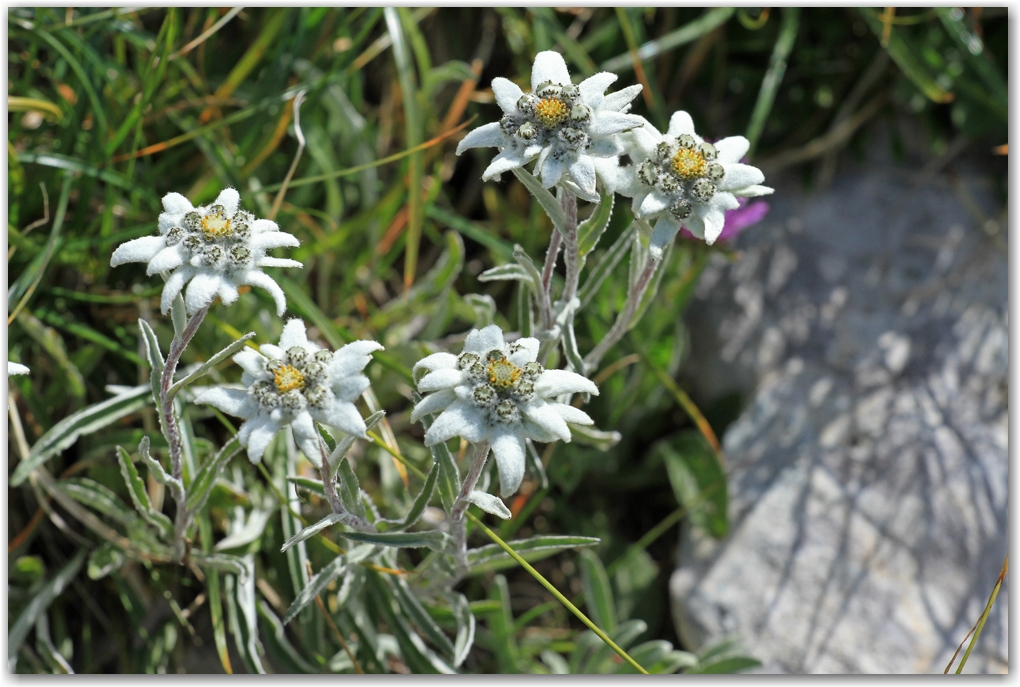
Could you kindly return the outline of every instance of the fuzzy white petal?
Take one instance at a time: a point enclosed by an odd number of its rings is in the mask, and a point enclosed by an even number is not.
[[[180,193],[171,192],[162,198],[162,204],[165,212],[174,215],[183,215],[195,209],[189,200]]]
[[[365,376],[360,374],[355,376],[351,376],[335,382],[332,387],[335,397],[341,401],[346,402],[352,402],[358,399],[361,395],[370,385],[370,380]]]
[[[233,361],[241,367],[246,372],[254,376],[260,376],[265,370],[266,359],[255,350],[246,347],[232,357]]]
[[[756,197],[773,194],[774,190],[773,188],[761,185],[757,185],[741,189],[736,195],[740,197]]]
[[[337,350],[335,354],[335,359],[351,357],[366,357],[376,351],[384,350],[384,346],[373,340],[358,340],[349,343]],[[367,359],[364,364],[367,364]]]
[[[213,387],[200,392],[195,399],[195,403],[211,405],[228,414],[233,416],[247,418],[255,414],[257,409],[251,400],[246,390],[220,387]]]
[[[419,420],[425,415],[443,410],[455,401],[457,397],[456,392],[452,389],[444,389],[423,398],[413,409],[409,420],[413,423]]]
[[[350,402],[340,402],[333,404],[322,413],[320,421],[329,426],[358,437],[365,438],[367,430],[366,424],[354,404]]]
[[[522,89],[510,80],[502,77],[497,77],[492,80],[491,85],[494,96],[497,103],[504,113],[512,115],[518,113],[517,103],[523,94]]]
[[[493,158],[489,165],[484,171],[482,175],[483,180],[489,180],[498,176],[507,171],[521,167],[528,161],[521,153],[508,147]]]
[[[535,384],[536,394],[544,398],[555,397],[564,394],[585,392],[595,395],[599,393],[596,384],[579,374],[565,370],[545,370],[539,377]]]
[[[280,427],[279,423],[266,416],[260,415],[247,422],[245,427],[251,427],[248,431],[247,442],[239,436],[243,445],[246,445],[249,458],[252,463],[259,463],[273,438]]]
[[[280,359],[284,357],[285,353],[285,350],[274,344],[262,344],[259,350],[262,355],[271,359]]]
[[[538,169],[538,173],[544,188],[550,188],[556,185],[560,180],[566,170],[567,166],[566,161],[558,156],[548,155],[545,159],[543,163]]]
[[[624,147],[621,143],[618,136],[596,138],[590,141],[590,145],[585,149],[585,154],[595,160],[606,158],[612,158],[611,162],[618,163],[618,156],[626,152]]]
[[[589,127],[589,134],[592,136],[606,136],[616,134],[633,129],[642,125],[642,120],[636,116],[612,111],[602,111],[595,116]]]
[[[734,163],[738,162],[746,155],[750,145],[748,139],[742,136],[732,136],[719,140],[713,144],[718,152],[718,160],[723,163]]]
[[[507,145],[508,141],[506,135],[501,128],[499,122],[493,122],[479,127],[468,133],[459,143],[456,150],[456,154],[460,155],[466,150],[474,148],[501,147]]]
[[[667,209],[669,205],[669,198],[657,190],[654,190],[645,197],[636,214],[640,217],[648,217],[653,216]]]
[[[570,405],[557,403],[551,403],[547,406],[557,413],[564,421],[575,424],[584,425],[594,425],[593,420],[583,411]]]
[[[525,444],[523,436],[509,428],[500,428],[494,432],[491,441],[491,447],[497,463],[500,480],[501,495],[506,498],[516,492],[522,482],[525,468]]]
[[[725,214],[721,209],[714,207],[710,207],[704,213],[704,222],[705,226],[704,233],[704,239],[708,245],[712,245],[721,234],[725,224]]]
[[[594,109],[599,109],[604,99],[604,93],[619,77],[615,74],[608,72],[600,72],[578,83],[581,99]]]
[[[624,88],[612,93],[605,95],[601,105],[603,110],[623,112],[629,109],[629,105],[641,91],[643,87],[641,84],[635,84]]]
[[[147,266],[146,273],[150,276],[159,273],[166,273],[178,267],[184,263],[186,256],[182,245],[178,244],[174,246],[165,248],[158,252],[149,262]]]
[[[544,51],[537,54],[533,64],[531,81],[532,89],[536,89],[546,81],[551,81],[556,84],[567,85],[571,83],[569,72],[563,58],[559,53],[552,51]]]
[[[456,368],[458,359],[455,355],[445,352],[438,352],[430,355],[422,359],[415,364],[413,370],[413,375],[417,376],[418,370],[426,370],[430,372],[443,368]]]
[[[362,371],[372,361],[371,352],[385,349],[382,345],[374,341],[366,340],[352,342],[343,347],[336,352],[328,366],[331,375],[335,378],[348,376]]]
[[[551,433],[541,425],[534,422],[526,415],[522,415],[522,427],[527,437],[535,441],[543,443],[550,443],[560,440],[556,434]]]
[[[668,215],[663,215],[656,223],[650,241],[649,249],[653,259],[657,260],[662,257],[665,247],[670,243],[681,228],[681,224]],[[697,237],[702,238],[704,230],[696,212],[685,221],[686,228]]]
[[[130,262],[148,262],[165,247],[165,239],[161,236],[145,236],[127,242],[121,245],[113,252],[110,263],[112,268]]]
[[[635,160],[639,160],[651,158],[654,159],[656,147],[663,137],[651,124],[646,121],[641,128],[636,128],[622,135],[621,138],[630,143],[629,148],[632,156]]]
[[[27,375],[30,371],[27,366],[12,361],[8,361],[7,368],[7,373],[8,377],[15,375]]]
[[[274,230],[253,235],[249,243],[254,249],[263,250],[263,251],[281,247],[295,247],[300,245],[300,241],[294,236],[285,232]],[[300,263],[294,266],[301,267]]]
[[[514,344],[520,349],[507,355],[508,360],[519,367],[523,367],[526,363],[536,361],[540,345],[538,339],[531,337],[523,337],[516,340]]]
[[[460,436],[471,442],[479,442],[486,434],[486,421],[479,409],[458,401],[453,403],[440,414],[425,435],[425,446],[431,446],[443,442],[455,436]]]
[[[418,390],[422,393],[455,387],[463,382],[463,374],[460,370],[444,368],[437,370],[426,375],[418,382]]]
[[[737,163],[725,165],[725,175],[717,185],[717,189],[723,191],[737,191],[752,186],[757,185],[764,181],[764,176],[761,170],[753,166]]]
[[[278,224],[274,221],[266,219],[257,219],[249,225],[250,232],[254,236],[266,233],[283,233],[285,232],[280,232]]]
[[[322,457],[322,448],[320,444],[321,439],[312,416],[306,411],[301,411],[290,421],[296,443],[309,461],[316,465],[320,465]]]
[[[299,318],[292,318],[287,321],[283,328],[279,341],[279,346],[285,351],[295,346],[303,348],[309,344],[307,336],[305,323]]]
[[[217,295],[222,279],[220,275],[214,273],[198,272],[190,282],[186,290],[185,301],[188,314],[192,314],[210,304]]]
[[[213,203],[213,205],[221,205],[225,208],[227,216],[232,216],[238,209],[240,199],[239,194],[234,188],[227,188],[222,190]]]
[[[667,135],[675,137],[685,134],[696,136],[694,124],[690,115],[684,111],[677,111],[671,117],[667,131]]]
[[[303,263],[292,259],[269,257],[258,258],[256,265],[258,267],[270,267],[293,268],[303,268]]]
[[[264,289],[273,297],[277,307],[277,315],[281,317],[286,309],[286,301],[285,294],[276,282],[270,277],[264,273],[256,270],[251,270],[242,278],[242,283]]]
[[[571,436],[569,428],[563,419],[549,404],[543,403],[533,403],[522,409],[525,416],[551,434],[564,441],[569,443]]]
[[[494,348],[498,348],[502,349],[504,345],[504,339],[502,331],[496,324],[486,326],[480,330],[472,330],[467,336],[465,340],[463,350],[466,352],[471,352],[483,355]]]
[[[569,171],[572,177],[579,187],[587,192],[592,194],[596,192],[596,179],[595,166],[591,158],[586,155],[581,155],[569,165]]]
[[[161,311],[164,315],[169,312],[172,302],[182,290],[186,282],[190,280],[195,273],[195,269],[189,266],[185,266],[174,271],[166,281],[161,297]]]

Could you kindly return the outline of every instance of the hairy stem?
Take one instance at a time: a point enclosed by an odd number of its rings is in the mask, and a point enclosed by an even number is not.
[[[173,478],[183,484],[183,450],[179,425],[174,414],[173,401],[169,393],[173,383],[173,378],[180,359],[208,312],[210,306],[204,306],[187,323],[183,330],[172,340],[160,381],[160,416],[163,430],[168,442]],[[174,563],[180,563],[184,554],[184,540],[185,532],[190,521],[190,516],[184,498],[178,499],[174,530],[173,559]]]
[[[363,532],[377,532],[376,527],[366,520],[348,511],[344,506],[336,489],[336,484],[330,464],[328,448],[320,435],[319,442],[321,457],[320,474],[323,484],[324,493],[334,513],[343,516],[342,523]]]
[[[551,329],[553,322],[551,309],[552,295],[551,290],[552,278],[562,245],[562,236],[558,230],[553,229],[542,272],[542,293],[537,295],[540,301],[542,324],[543,329]]]
[[[649,258],[634,287],[630,293],[623,309],[618,315],[610,331],[584,359],[586,372],[592,372],[597,368],[605,354],[617,343],[630,328],[634,316],[642,300],[653,275],[660,261]]]
[[[475,451],[469,471],[465,477],[461,491],[451,511],[451,526],[453,531],[456,565],[458,578],[462,577],[469,572],[466,551],[466,525],[464,517],[469,504],[466,498],[474,489],[480,477],[489,453],[490,445],[488,441],[482,441],[475,445]]]
[[[568,191],[560,189],[560,202],[566,216],[566,225],[563,229],[564,253],[564,258],[566,266],[566,281],[561,300],[564,306],[576,297],[578,289],[580,274],[580,261],[578,239],[577,200],[576,196]]]

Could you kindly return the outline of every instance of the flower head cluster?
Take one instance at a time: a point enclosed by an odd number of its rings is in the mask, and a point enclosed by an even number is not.
[[[285,425],[291,425],[300,449],[315,463],[320,457],[319,436],[315,422],[361,437],[365,436],[367,426],[353,403],[369,385],[369,380],[361,372],[371,359],[371,352],[384,348],[376,341],[355,341],[332,353],[308,341],[304,323],[299,319],[291,319],[284,327],[278,346],[265,343],[258,352],[248,348],[235,355],[233,360],[243,368],[242,383],[246,389],[209,388],[196,397],[196,402],[212,405],[226,413],[246,419],[238,434],[241,444],[247,447],[251,462],[258,462],[277,431]]]
[[[457,155],[470,148],[498,147],[500,152],[484,172],[482,178],[488,180],[537,159],[535,169],[546,189],[556,185],[567,173],[580,196],[597,200],[595,158],[615,157],[622,152],[618,134],[642,125],[643,119],[626,113],[642,86],[636,85],[608,95],[604,92],[619,77],[607,72],[598,73],[576,85],[572,84],[565,62],[560,54],[549,50],[536,55],[532,73],[532,92],[526,93],[508,79],[497,77],[492,82],[493,93],[504,114],[500,121],[484,125],[470,132],[458,145]]]
[[[666,134],[661,133],[649,123],[630,132],[628,150],[633,162],[631,166],[618,168],[615,186],[620,192],[633,198],[632,208],[636,217],[646,220],[657,219],[650,243],[652,255],[658,257],[681,228],[685,227],[695,236],[711,244],[721,236],[725,223],[725,212],[739,207],[738,198],[771,194],[773,189],[760,185],[765,176],[755,167],[739,162],[749,148],[749,141],[741,136],[728,137],[713,144],[706,142],[695,132],[692,119],[686,112],[678,111],[672,117]]]
[[[273,248],[298,245],[298,240],[290,234],[280,231],[275,221],[257,219],[250,213],[239,209],[239,193],[229,188],[222,191],[211,205],[195,207],[182,195],[173,192],[163,198],[164,211],[158,218],[159,235],[138,238],[119,246],[112,255],[111,266],[132,262],[148,262],[147,273],[168,275],[161,299],[161,311],[166,313],[174,299],[190,281],[185,298],[187,312],[192,313],[211,303],[218,296],[228,306],[238,298],[238,286],[247,285],[263,288],[273,296],[280,316],[285,311],[285,296],[276,282],[262,271],[262,267],[301,267],[301,262],[266,256],[266,251]]]
[[[581,375],[563,370],[548,370],[536,361],[539,347],[539,340],[529,337],[507,344],[499,327],[491,324],[481,330],[473,330],[467,335],[462,354],[435,353],[415,364],[415,376],[421,369],[428,372],[417,382],[420,393],[434,392],[417,404],[411,415],[412,423],[429,413],[441,412],[425,435],[425,445],[431,446],[459,435],[472,443],[489,442],[498,464],[502,494],[506,496],[516,492],[523,478],[525,463],[525,438],[544,442],[572,440],[568,423],[590,425],[594,423],[585,412],[555,400],[557,396],[583,392],[598,395],[596,384]]]

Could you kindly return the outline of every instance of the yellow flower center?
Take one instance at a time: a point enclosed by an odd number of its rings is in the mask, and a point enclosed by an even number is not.
[[[491,385],[499,390],[506,390],[513,386],[517,381],[521,373],[520,369],[505,358],[500,358],[489,363],[487,367],[487,376]]]
[[[297,389],[299,390],[305,388],[305,379],[303,373],[291,365],[284,365],[274,372],[274,382],[277,389],[281,394]]]
[[[563,122],[568,117],[569,109],[566,103],[559,99],[554,97],[549,97],[539,101],[535,108],[535,116],[542,125],[547,128],[552,128]]]
[[[707,171],[707,163],[703,155],[695,149],[685,148],[681,148],[671,160],[671,168],[674,174],[682,179],[691,180],[703,177]]]
[[[222,214],[217,213],[205,216],[202,220],[202,230],[207,240],[214,240],[218,238],[229,236],[234,232],[231,226],[231,219],[223,216]]]

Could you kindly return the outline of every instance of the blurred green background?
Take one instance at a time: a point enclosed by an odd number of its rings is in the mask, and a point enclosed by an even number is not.
[[[293,315],[302,316],[332,346],[354,338],[375,338],[387,346],[387,363],[369,365],[374,388],[408,457],[422,456],[421,428],[408,425],[409,368],[426,350],[420,343],[468,330],[476,321],[469,294],[490,294],[505,330],[518,327],[519,294],[505,282],[479,283],[482,270],[511,261],[515,242],[540,259],[552,226],[519,182],[483,183],[479,177],[493,151],[453,155],[462,122],[474,127],[499,117],[488,82],[503,75],[528,88],[533,55],[540,50],[561,50],[576,78],[607,69],[646,87],[632,110],[664,129],[673,110],[686,109],[706,139],[744,133],[752,142],[751,161],[769,174],[794,173],[810,189],[824,187],[847,156],[862,160],[877,130],[888,132],[893,158],[918,164],[976,150],[1004,168],[1000,193],[1005,199],[1005,160],[992,155],[1007,139],[1007,9],[747,8],[401,9],[387,17],[384,9],[14,9],[8,13],[8,358],[27,364],[33,373],[9,381],[29,445],[65,415],[107,397],[106,384],[135,385],[148,380],[135,320],[144,316],[167,341],[173,329],[158,312],[160,285],[135,264],[111,270],[108,256],[123,241],[155,232],[161,196],[176,190],[196,204],[211,201],[223,186],[236,186],[246,208],[266,217],[297,150],[291,100],[306,90],[299,120],[307,145],[275,220],[303,244],[285,254],[306,263],[303,272],[275,270]],[[678,641],[670,619],[667,583],[675,562],[676,525],[684,517],[718,537],[726,533],[724,477],[703,434],[721,436],[744,402],[735,396],[687,399],[675,382],[690,340],[681,316],[708,253],[731,249],[687,243],[674,252],[649,313],[606,360],[589,410],[600,429],[620,431],[624,439],[610,450],[577,442],[545,449],[549,487],[530,478],[510,505],[517,516],[500,528],[504,538],[545,532],[600,536],[619,617],[646,621],[645,637]],[[188,572],[131,563],[99,580],[80,573],[49,609],[51,644],[77,672],[220,670],[204,606],[184,618],[159,603],[166,591],[184,607],[200,595]],[[72,519],[46,518],[31,488],[8,490],[9,616],[11,623],[81,541],[100,542]],[[525,668],[540,649],[571,643],[579,624],[522,570],[506,570],[518,655],[508,655],[481,629],[467,670],[494,672]],[[143,432],[154,435],[154,417],[145,413],[114,429],[83,438],[48,465],[54,475],[88,477],[118,491],[113,445],[136,445]],[[228,310],[216,306],[183,362],[200,361],[243,332],[255,330],[258,342],[275,341],[282,325],[265,293],[254,291]],[[584,352],[607,330],[626,295],[621,274],[596,292],[578,330]],[[363,486],[388,498],[407,498],[392,462],[380,457],[358,463]],[[261,474],[236,461],[232,480],[247,487],[218,490],[220,517],[260,492]],[[575,555],[542,560],[539,569],[570,597],[585,592]],[[270,527],[254,546],[265,553],[262,579],[272,590],[280,535]],[[602,251],[628,226],[630,205],[619,200]],[[493,578],[482,574],[464,584],[470,599],[492,599]],[[201,437],[221,442],[227,434],[216,418],[195,415]],[[19,671],[52,668],[37,641]],[[925,159],[915,159],[902,134],[922,136]],[[688,412],[696,405],[713,431],[699,433]],[[236,366],[224,364],[219,378],[237,380]],[[8,470],[20,452],[12,432]]]

